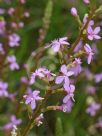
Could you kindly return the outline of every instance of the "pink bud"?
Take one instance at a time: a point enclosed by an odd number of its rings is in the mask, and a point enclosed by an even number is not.
[[[77,10],[77,9],[73,7],[71,9],[71,14],[76,17],[77,15],[78,17]]]
[[[90,0],[84,0],[82,1],[86,4],[89,4],[90,2]]]
[[[21,4],[25,4],[26,2],[26,0],[20,0]]]

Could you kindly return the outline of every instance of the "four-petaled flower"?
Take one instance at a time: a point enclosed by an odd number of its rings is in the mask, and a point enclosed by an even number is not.
[[[56,76],[47,69],[43,67],[38,69],[33,73],[32,74],[30,80],[30,84],[36,83],[35,82],[36,77],[42,78],[46,77],[50,80],[51,77],[54,76]]]
[[[82,71],[81,64],[82,63],[80,58],[75,58],[74,62],[73,63],[74,67],[73,67],[69,70],[73,71],[75,76],[76,76]]]
[[[9,46],[12,47],[19,46],[20,36],[18,34],[14,33],[14,34],[9,35]]]
[[[7,60],[9,64],[10,69],[13,71],[14,70],[18,70],[19,68],[19,66],[16,61],[16,58],[13,54],[12,56],[8,56],[7,59]]]
[[[90,64],[93,58],[94,53],[93,52],[91,48],[87,43],[84,47],[85,51],[87,55],[87,60],[88,64]]]
[[[8,90],[7,92],[8,84],[7,83],[0,81],[0,97],[8,97]]]
[[[64,38],[60,38],[56,40],[52,41],[51,45],[51,49],[52,48],[54,52],[58,52],[60,50],[61,46],[66,45],[71,45],[66,41],[67,39],[67,37],[62,37]]]
[[[67,99],[69,100],[65,103],[64,103],[60,106],[60,110],[62,110],[64,112],[71,112],[72,110],[73,105],[73,101],[71,99]]]
[[[32,110],[34,110],[36,107],[36,102],[40,100],[41,100],[45,99],[39,96],[40,91],[36,90],[32,92],[30,92],[26,95],[24,95],[25,100],[25,104],[29,104],[30,105]]]
[[[62,65],[60,70],[62,74],[61,76],[56,77],[55,83],[57,84],[61,84],[63,81],[64,85],[65,91],[67,87],[68,89],[70,84],[69,77],[75,74],[74,73],[73,71],[68,71],[68,69],[66,65]]]
[[[75,86],[73,85],[69,85],[69,88],[65,83],[65,89],[67,90],[65,90],[67,94],[63,99],[63,103],[67,103],[67,102],[71,97],[74,102],[74,96]]]
[[[92,40],[97,39],[101,39],[101,38],[98,34],[100,31],[100,27],[97,27],[93,30],[91,26],[90,25],[87,29],[88,35],[88,39],[92,41]]]
[[[98,110],[102,107],[101,106],[99,103],[93,102],[92,102],[90,106],[86,109],[86,112],[90,114],[91,116],[95,116],[97,111]]]
[[[15,115],[12,115],[10,119],[10,122],[5,125],[4,124],[4,128],[3,126],[4,130],[11,130],[15,124],[15,126],[16,126],[21,124],[22,120],[21,119],[17,119]]]

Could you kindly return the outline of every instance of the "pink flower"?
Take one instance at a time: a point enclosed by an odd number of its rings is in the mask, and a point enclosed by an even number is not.
[[[30,84],[36,83],[35,82],[36,77],[42,78],[46,77],[50,80],[51,77],[55,75],[52,73],[47,69],[43,67],[38,69],[31,75],[30,82]]]
[[[70,83],[69,78],[70,76],[74,75],[74,72],[72,71],[68,71],[68,70],[66,65],[62,65],[60,70],[62,74],[62,76],[58,76],[55,81],[56,84],[62,84],[60,83],[64,82],[64,87],[66,90],[67,86],[68,88]]]
[[[19,22],[18,25],[21,29],[22,28],[24,27],[24,22]]]
[[[8,84],[7,83],[0,81],[0,97],[8,97],[8,90],[7,92]]]
[[[0,15],[1,15],[5,13],[5,9],[1,8],[0,9]]]
[[[87,43],[84,47],[85,51],[87,55],[87,60],[88,64],[90,64],[92,60],[94,54],[91,48]]]
[[[77,9],[74,7],[72,7],[71,10],[71,14],[76,17],[77,15],[78,17]]]
[[[60,50],[61,46],[65,45],[69,45],[70,44],[66,41],[67,39],[67,37],[62,37],[64,38],[60,38],[56,40],[52,41],[51,45],[51,49],[52,48],[54,52],[58,52]]]
[[[26,2],[26,0],[20,0],[21,4],[25,4]]]
[[[13,71],[14,70],[18,70],[19,68],[19,66],[16,62],[16,58],[13,54],[12,56],[8,56],[7,59],[8,62],[11,70]]]
[[[95,102],[92,102],[90,106],[86,109],[86,112],[90,114],[91,116],[95,116],[98,109],[99,110],[101,107],[101,105]]]
[[[96,92],[96,87],[89,85],[86,87],[86,92],[90,94],[95,94]]]
[[[30,13],[26,11],[25,13],[24,11],[24,16],[28,18],[29,18],[30,14]]]
[[[24,76],[21,77],[21,82],[25,84],[28,84],[28,78]]]
[[[86,24],[88,18],[88,14],[85,14],[85,15],[83,19],[83,23]],[[92,26],[94,25],[94,21],[92,20],[91,19],[88,25],[89,26],[87,27]]]
[[[69,88],[65,83],[65,90],[67,93],[68,94],[64,97],[63,102],[63,103],[67,103],[67,102],[71,97],[72,99],[73,100],[74,100],[74,96],[75,86],[73,85],[69,85]]]
[[[5,54],[5,51],[4,51],[2,43],[0,43],[0,54],[3,54],[1,55]]]
[[[9,15],[13,15],[15,11],[16,10],[12,7],[8,9],[8,13]]]
[[[75,46],[74,52],[78,52],[82,47],[82,41],[80,41],[76,47]]]
[[[91,26],[89,26],[87,30],[88,34],[88,39],[92,41],[92,40],[97,39],[101,39],[101,38],[98,34],[100,31],[100,27],[97,27],[93,30]]]
[[[19,46],[19,44],[20,38],[18,34],[14,33],[10,35],[9,38],[9,46],[12,47]]]
[[[42,121],[44,118],[43,113],[41,113],[35,120],[35,124],[39,127],[40,126],[44,123]]]
[[[75,58],[75,61],[73,63],[74,67],[69,70],[73,71],[75,76],[77,76],[82,70],[81,65],[82,63],[80,58]]]
[[[102,117],[98,119],[97,126],[98,127],[102,129]]]
[[[89,4],[90,2],[90,0],[84,0],[82,1],[86,4]]]
[[[32,92],[31,91],[26,95],[24,95],[25,100],[25,104],[28,104],[26,105],[30,104],[32,110],[34,110],[36,107],[36,102],[40,100],[41,100],[45,99],[39,96],[40,91],[36,90]]]
[[[12,129],[15,124],[16,126],[21,124],[22,120],[21,122],[21,119],[17,119],[15,115],[12,115],[10,119],[10,122],[6,124],[3,128],[5,129],[3,130],[11,130]]]
[[[60,110],[62,110],[64,112],[71,112],[72,111],[73,103],[71,99],[67,99],[69,100],[65,103],[64,103],[60,106]]]
[[[98,83],[102,81],[102,73],[98,73],[100,74],[97,74],[94,76],[96,84],[97,83]]]

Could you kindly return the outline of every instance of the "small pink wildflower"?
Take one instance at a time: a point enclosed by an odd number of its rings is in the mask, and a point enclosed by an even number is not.
[[[20,36],[18,34],[14,33],[10,35],[9,36],[9,46],[12,47],[19,46],[20,38]]]
[[[18,70],[19,68],[19,66],[16,61],[16,58],[13,54],[12,56],[8,56],[7,59],[7,60],[9,64],[10,69],[13,71],[14,70]]]
[[[66,90],[67,86],[68,88],[70,83],[69,78],[70,76],[74,75],[74,72],[72,71],[68,71],[68,69],[66,65],[62,65],[60,69],[60,71],[62,74],[62,75],[57,77],[55,81],[56,84],[62,84],[60,83],[64,82],[64,87]]]
[[[89,26],[87,30],[88,34],[88,39],[92,41],[92,40],[97,39],[95,40],[100,39],[102,38],[97,34],[100,32],[100,27],[97,27],[93,30],[91,26]]]
[[[90,64],[93,58],[94,53],[93,52],[91,48],[87,43],[84,47],[85,51],[87,55],[87,60],[88,64]]]
[[[67,37],[62,37],[64,38],[60,38],[56,40],[52,41],[51,45],[51,49],[52,48],[54,52],[58,52],[60,50],[61,46],[66,45],[71,45],[66,41],[67,39]]]
[[[59,109],[63,111],[64,112],[68,112],[68,113],[72,111],[73,103],[71,99],[67,99],[69,100],[67,102],[62,104]]]
[[[0,81],[0,97],[8,97],[8,90],[7,92],[8,84],[7,83]]]
[[[63,103],[67,103],[67,102],[71,97],[74,102],[74,96],[75,86],[73,85],[69,85],[69,88],[65,83],[65,90],[67,94],[64,98],[63,101]]]
[[[36,90],[32,92],[30,90],[29,94],[25,95],[24,96],[25,100],[25,104],[28,104],[26,105],[30,104],[32,110],[34,110],[36,107],[36,102],[40,100],[41,100],[45,99],[39,96],[40,91]]]
[[[12,115],[10,119],[10,122],[5,125],[4,125],[3,129],[6,130],[11,130],[12,129],[15,124],[16,126],[21,124],[22,120],[21,122],[21,119],[17,119],[15,115]]]
[[[46,77],[50,80],[51,77],[54,76],[56,76],[47,69],[43,67],[38,69],[31,75],[30,82],[30,84],[36,83],[35,82],[36,77],[42,78]]]
[[[99,110],[101,107],[101,105],[95,102],[92,102],[90,106],[86,109],[86,112],[92,116],[95,116],[98,109]]]
[[[82,70],[81,63],[82,65],[81,59],[79,58],[75,58],[74,62],[73,63],[74,67],[73,67],[69,70],[73,71],[75,76],[77,76]]]

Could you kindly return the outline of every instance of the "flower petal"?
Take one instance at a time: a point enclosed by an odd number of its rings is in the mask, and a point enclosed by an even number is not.
[[[56,84],[61,84],[63,82],[64,78],[64,76],[58,76],[55,81]]]
[[[67,66],[66,65],[62,65],[60,71],[64,74],[66,75],[67,73]]]
[[[100,31],[100,27],[96,27],[94,30],[94,34],[98,34]]]

